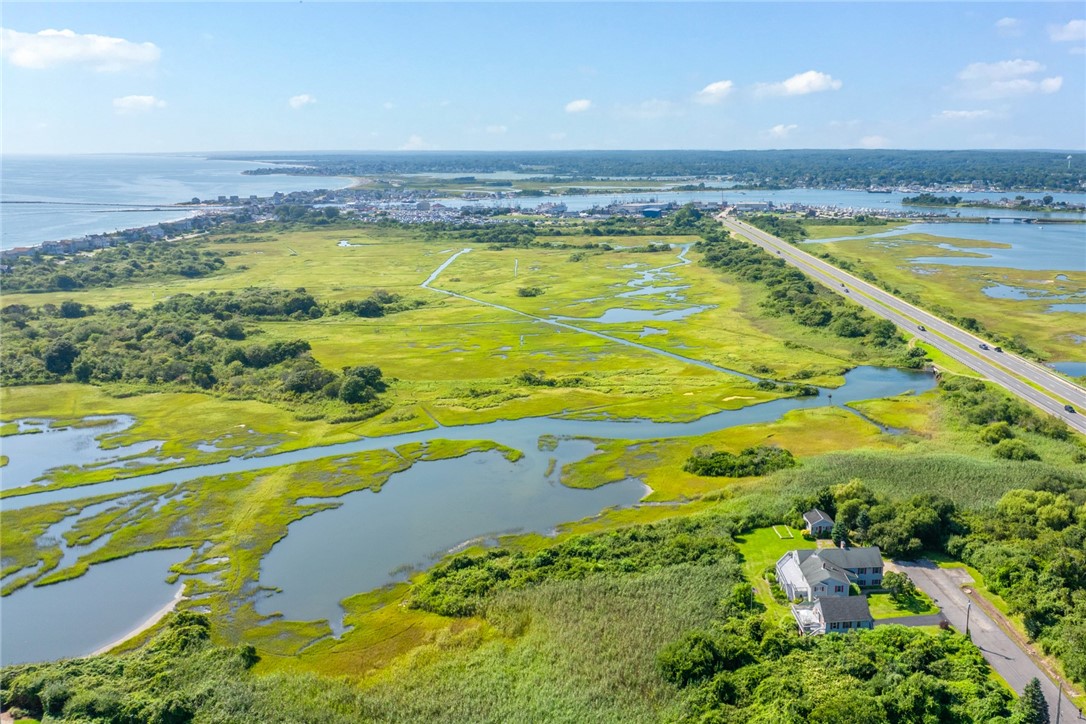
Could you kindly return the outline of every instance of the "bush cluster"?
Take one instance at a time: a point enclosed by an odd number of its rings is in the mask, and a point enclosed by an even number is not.
[[[110,287],[131,282],[177,277],[194,278],[206,276],[223,268],[225,261],[217,252],[201,251],[190,246],[167,242],[136,242],[113,248],[100,250],[94,253],[59,256],[40,255],[20,257],[14,261],[9,272],[4,275],[5,291],[49,292],[81,290],[97,287]]]
[[[14,304],[0,309],[0,327],[5,341],[0,351],[0,382],[6,385],[37,384],[65,381],[100,384],[152,385],[180,390],[199,389],[237,399],[252,399],[312,408],[304,414],[369,416],[382,410],[376,396],[385,389],[379,368],[372,366],[351,367],[339,374],[322,366],[311,354],[308,341],[297,339],[257,343],[251,338],[261,331],[254,322],[283,319],[310,319],[324,315],[321,307],[305,290],[252,289],[239,292],[176,295],[148,309],[136,309],[126,303],[100,309],[72,301],[35,308]]]
[[[795,459],[788,450],[772,446],[757,446],[744,449],[737,455],[723,451],[696,451],[685,463],[682,469],[686,472],[703,476],[726,477],[741,477],[758,476],[797,465]]]
[[[718,519],[707,517],[695,519],[679,519],[652,525],[631,527],[605,533],[577,536],[534,553],[514,552],[500,548],[481,554],[460,554],[434,567],[413,589],[408,604],[413,607],[449,616],[469,616],[479,612],[490,594],[498,590],[513,589],[557,579],[579,579],[589,575],[605,573],[631,573],[686,563],[709,564],[735,557],[736,549],[731,537],[731,529]]]

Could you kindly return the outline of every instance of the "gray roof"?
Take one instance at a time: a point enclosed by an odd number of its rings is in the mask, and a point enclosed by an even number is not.
[[[808,584],[812,586],[819,583],[834,582],[842,583],[847,586],[849,582],[848,574],[844,569],[829,562],[820,556],[821,551],[806,549],[796,551],[800,570]]]
[[[821,549],[817,551],[818,557],[826,562],[845,569],[866,568],[882,566],[883,562],[879,548],[875,546],[840,549],[834,548]]]
[[[832,525],[834,521],[828,514],[818,509],[813,509],[803,514],[803,518],[810,526],[821,522],[825,522]]]
[[[858,595],[857,596],[822,598],[818,599],[814,606],[820,611],[822,620],[827,624],[837,622],[873,620],[866,597]]]

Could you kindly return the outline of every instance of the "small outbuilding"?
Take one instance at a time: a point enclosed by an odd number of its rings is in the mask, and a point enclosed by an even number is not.
[[[831,532],[834,525],[834,519],[823,511],[818,509],[813,509],[803,514],[803,518],[806,524],[806,531],[814,537],[828,536]]]

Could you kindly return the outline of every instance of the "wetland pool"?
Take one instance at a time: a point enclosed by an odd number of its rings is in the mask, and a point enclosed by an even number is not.
[[[295,522],[262,562],[259,583],[280,592],[261,591],[254,602],[261,613],[281,612],[290,620],[327,620],[334,633],[343,630],[341,599],[400,579],[406,570],[427,567],[447,551],[463,544],[509,532],[548,532],[561,523],[593,516],[610,507],[635,505],[647,491],[639,480],[626,480],[587,490],[566,488],[557,480],[563,466],[588,456],[596,446],[589,438],[639,441],[700,435],[736,426],[775,421],[790,411],[926,391],[936,384],[931,374],[899,369],[860,367],[846,373],[843,387],[821,390],[819,396],[784,399],[718,412],[687,423],[549,418],[532,418],[435,429],[226,461],[73,488],[9,497],[2,502],[5,510],[108,493],[122,493],[202,478],[436,440],[490,440],[525,453],[523,458],[513,463],[497,452],[475,453],[456,459],[422,462],[390,477],[378,494],[361,490],[334,500],[342,505]],[[88,654],[121,632],[131,630],[171,598],[176,587],[163,583],[170,565],[189,556],[189,549],[138,554],[123,560],[94,566],[82,578],[37,588],[24,588],[2,599],[5,632],[0,651],[6,661],[27,661]],[[87,595],[87,615],[80,618],[81,636],[58,636],[44,644],[6,631],[49,631],[66,627],[66,605]],[[17,449],[21,436],[14,436],[5,452],[14,460],[26,451]],[[557,449],[541,450],[541,436],[558,437]],[[94,611],[101,611],[102,627],[97,626]]]
[[[858,240],[875,240],[912,234],[924,234],[946,238],[992,242],[1010,245],[1006,248],[970,247],[967,241],[942,243],[937,246],[950,252],[980,254],[984,256],[936,256],[912,258],[911,263],[963,266],[999,267],[1025,270],[1086,270],[1086,224],[1042,224],[958,223],[912,223],[892,230],[868,235],[804,241],[805,245]]]

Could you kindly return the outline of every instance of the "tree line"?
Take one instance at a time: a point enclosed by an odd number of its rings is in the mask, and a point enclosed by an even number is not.
[[[60,256],[38,255],[18,257],[10,265],[10,269],[3,277],[4,289],[9,292],[25,291],[36,292],[72,291],[97,287],[111,287],[126,283],[173,277],[194,278],[207,276],[223,268],[226,262],[219,253],[207,250],[201,251],[189,246],[167,242],[136,242],[117,247],[104,249],[94,253]]]
[[[94,384],[150,386],[175,390],[197,389],[237,399],[252,399],[288,405],[306,415],[339,419],[361,419],[384,409],[378,397],[386,388],[379,368],[372,365],[353,366],[334,372],[313,359],[308,341],[297,339],[261,341],[260,321],[314,319],[327,313],[351,313],[377,316],[398,309],[399,296],[377,291],[367,300],[322,305],[306,290],[251,289],[237,292],[176,295],[149,308],[138,309],[125,302],[100,309],[73,300],[33,308],[26,305],[9,305],[0,310],[4,344],[0,350],[0,383],[6,385],[43,384],[65,381]]]
[[[415,154],[382,153],[302,154],[284,156],[280,164],[244,172],[250,174],[351,175],[391,175],[434,172],[470,175],[499,171],[524,172],[535,178],[557,181],[594,180],[612,177],[725,177],[749,186],[785,188],[860,188],[901,185],[974,184],[1010,189],[1079,191],[1086,180],[1086,154],[1073,154],[1069,168],[1066,152],[983,150],[942,151],[850,149],[840,150],[693,151],[432,152]]]

